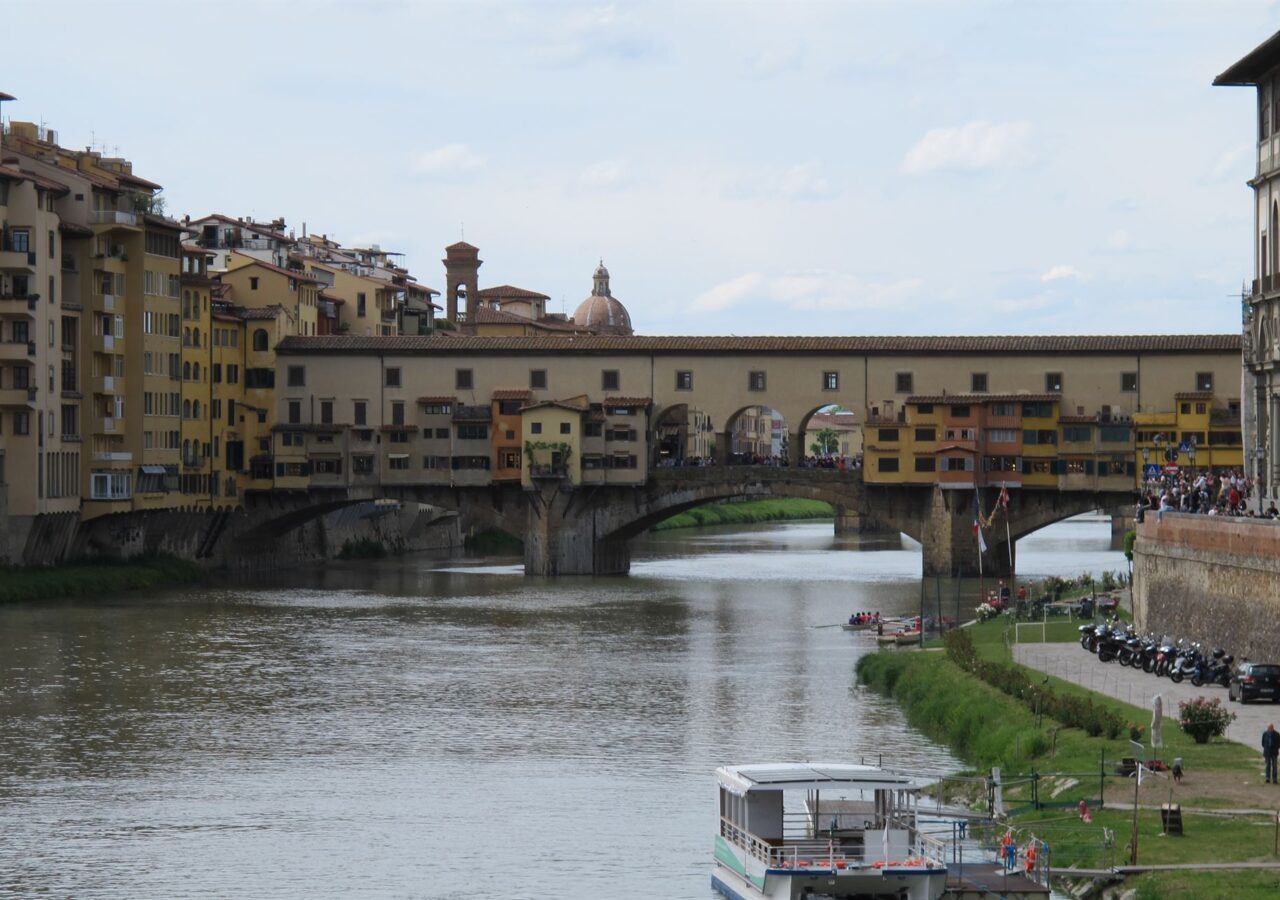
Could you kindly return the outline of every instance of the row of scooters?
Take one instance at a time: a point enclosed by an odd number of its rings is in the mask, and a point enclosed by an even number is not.
[[[1132,626],[1115,620],[1109,622],[1085,624],[1079,627],[1081,647],[1098,656],[1099,662],[1116,662],[1162,677],[1168,677],[1177,684],[1188,678],[1193,685],[1216,684],[1227,687],[1231,680],[1234,658],[1218,647],[1207,654],[1200,644],[1183,639],[1175,641],[1171,638],[1137,634]]]

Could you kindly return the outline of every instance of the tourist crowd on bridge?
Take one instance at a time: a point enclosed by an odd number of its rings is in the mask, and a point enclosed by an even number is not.
[[[1239,472],[1230,471],[1216,475],[1211,472],[1188,473],[1184,471],[1177,474],[1154,477],[1146,480],[1139,504],[1139,511],[1154,510],[1161,515],[1165,512],[1226,516],[1278,518],[1280,513],[1273,502],[1266,511],[1255,512],[1248,504],[1254,492],[1254,481]]]

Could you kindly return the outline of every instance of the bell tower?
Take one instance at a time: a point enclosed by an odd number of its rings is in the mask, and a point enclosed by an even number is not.
[[[456,324],[467,321],[471,311],[478,303],[478,270],[482,263],[478,256],[478,247],[460,241],[445,248],[446,256],[443,262],[446,272],[446,304],[447,318]],[[463,309],[459,310],[459,301],[461,297]]]

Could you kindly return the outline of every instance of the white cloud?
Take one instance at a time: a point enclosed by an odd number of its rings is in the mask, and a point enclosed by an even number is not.
[[[1246,164],[1246,160],[1252,161],[1253,145],[1249,144],[1243,144],[1222,153],[1210,171],[1209,176],[1210,181],[1222,181],[1231,178],[1245,179],[1251,174],[1250,166]]]
[[[923,279],[907,278],[891,282],[868,282],[850,274],[826,271],[811,271],[766,277],[758,272],[747,273],[713,287],[695,299],[691,309],[698,312],[720,312],[752,302],[767,304],[775,310],[808,311],[859,311],[896,308],[909,301],[923,286]]]
[[[816,163],[804,162],[781,168],[752,168],[730,173],[724,183],[721,195],[734,199],[772,197],[793,201],[817,201],[832,198],[837,192],[820,170]]]
[[[430,177],[449,177],[470,174],[484,167],[487,162],[486,158],[472,151],[468,145],[454,142],[420,154],[411,162],[411,171],[415,174]]]
[[[764,281],[763,276],[758,273],[747,273],[731,280],[717,285],[700,295],[693,301],[692,310],[699,312],[719,312],[730,308],[759,293]]]
[[[960,126],[930,129],[907,153],[901,167],[905,174],[917,175],[940,171],[978,171],[1022,166],[1033,160],[1031,144],[1032,128],[1028,122],[995,123],[983,120],[976,120]]]
[[[638,26],[635,17],[629,12],[619,12],[616,5],[610,4],[579,11],[562,19],[553,30],[554,37],[534,48],[534,57],[543,64],[553,66],[574,66],[598,59],[629,61],[652,55],[656,52],[656,45]]]
[[[625,159],[602,160],[587,166],[578,176],[577,182],[580,187],[589,190],[615,190],[628,186],[635,181],[629,161]]]
[[[802,54],[799,47],[784,49],[771,46],[760,52],[750,63],[751,69],[757,74],[767,76],[800,69],[802,61]]]
[[[1079,279],[1082,275],[1076,268],[1070,265],[1055,265],[1040,276],[1040,281],[1045,282],[1051,282],[1056,280],[1069,279]]]

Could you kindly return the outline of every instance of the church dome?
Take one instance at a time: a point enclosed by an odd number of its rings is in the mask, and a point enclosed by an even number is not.
[[[609,285],[609,273],[602,261],[593,274],[593,287],[591,295],[582,301],[574,312],[573,323],[596,334],[619,335],[628,336],[634,334],[629,314],[622,302],[612,296]]]

